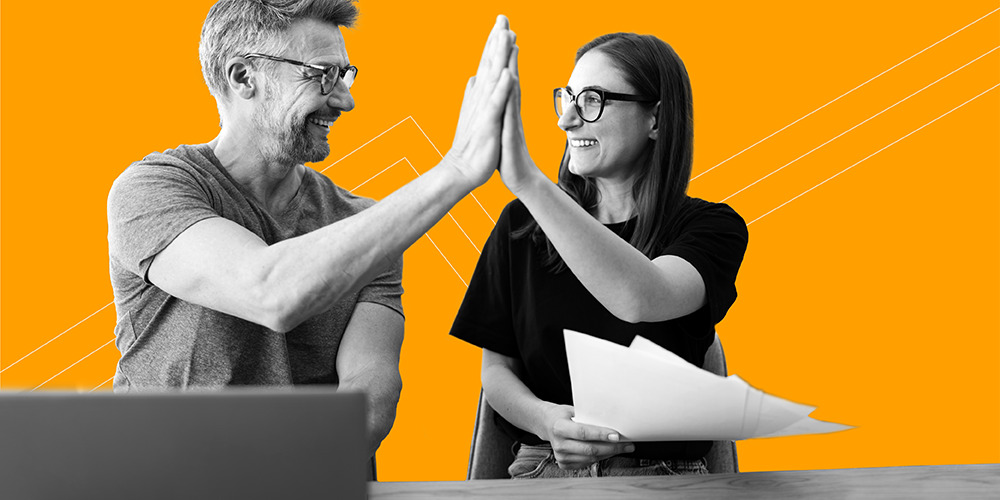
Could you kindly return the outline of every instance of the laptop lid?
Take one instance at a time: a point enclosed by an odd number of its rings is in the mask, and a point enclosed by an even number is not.
[[[365,498],[367,457],[364,395],[325,389],[246,389],[211,392],[177,392],[136,394],[0,393],[0,496],[6,499],[63,499],[67,498],[124,499],[236,498],[245,499],[305,498]]]

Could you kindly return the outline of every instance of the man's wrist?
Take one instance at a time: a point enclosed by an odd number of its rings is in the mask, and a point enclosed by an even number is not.
[[[444,156],[439,164],[443,169],[445,180],[450,186],[454,186],[460,190],[463,197],[479,186],[479,183],[469,175],[470,167],[455,154],[450,151],[444,155]]]

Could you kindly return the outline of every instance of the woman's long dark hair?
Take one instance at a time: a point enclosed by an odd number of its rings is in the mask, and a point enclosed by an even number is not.
[[[597,50],[608,56],[638,94],[661,103],[656,118],[657,140],[650,139],[643,156],[649,162],[645,167],[637,169],[632,188],[632,194],[635,201],[636,221],[630,244],[651,259],[655,257],[670,221],[686,198],[693,156],[693,111],[691,87],[686,69],[682,61],[668,44],[651,35],[639,35],[632,33],[614,33],[598,37],[580,48],[576,55],[576,62],[590,50]],[[569,169],[569,145],[567,141],[558,176],[558,186],[588,212],[595,209],[600,199],[595,180],[571,173]],[[544,264],[557,272],[566,268],[564,263],[537,223],[532,218],[531,222],[513,233],[514,238],[530,235],[536,243],[544,242],[546,255]]]

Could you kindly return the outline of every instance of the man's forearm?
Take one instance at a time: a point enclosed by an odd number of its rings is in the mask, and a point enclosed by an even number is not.
[[[268,248],[258,269],[260,293],[278,302],[267,306],[276,310],[273,329],[287,331],[304,320],[328,308],[346,294],[365,284],[389,266],[412,244],[441,218],[475,186],[445,161],[363,212],[308,234],[282,241]]]

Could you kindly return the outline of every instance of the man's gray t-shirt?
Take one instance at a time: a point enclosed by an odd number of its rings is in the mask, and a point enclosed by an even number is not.
[[[112,185],[108,201],[110,274],[117,312],[116,345],[122,354],[114,379],[114,391],[150,388],[218,387],[229,385],[337,384],[335,363],[340,341],[358,301],[382,304],[402,314],[401,260],[366,286],[349,295],[328,310],[309,319],[284,335],[257,324],[172,297],[149,282],[146,275],[153,258],[189,226],[207,218],[224,217],[248,229],[269,245],[334,223],[373,205],[372,200],[355,196],[308,167],[298,192],[281,213],[270,214],[222,168],[209,145],[183,145],[163,153],[154,153],[128,167]]]

